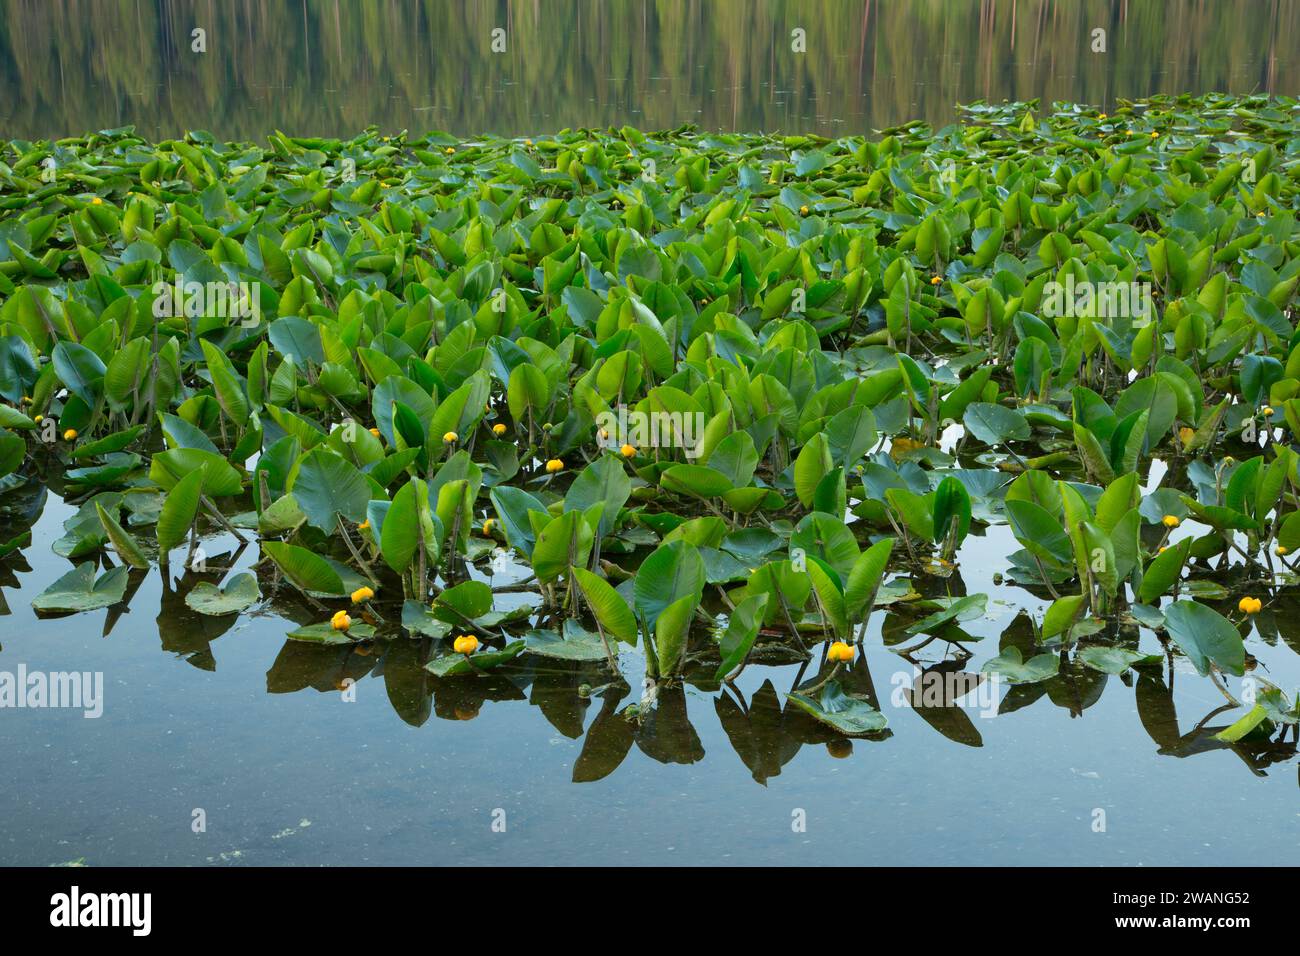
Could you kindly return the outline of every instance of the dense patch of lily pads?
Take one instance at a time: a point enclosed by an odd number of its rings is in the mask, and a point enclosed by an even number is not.
[[[860,666],[862,642],[881,641],[907,659],[932,643],[961,657],[989,596],[946,591],[967,536],[1004,524],[1019,544],[998,572],[1043,611],[983,666],[983,677],[1018,687],[1052,681],[1065,670],[1147,677],[1181,657],[1238,705],[1226,681],[1256,670],[1250,647],[1255,616],[1288,585],[1300,546],[1300,353],[1294,313],[1300,270],[1300,106],[1290,99],[1207,97],[1126,102],[1110,116],[1074,104],[969,106],[963,122],[938,131],[913,123],[869,138],[582,130],[531,139],[363,134],[349,141],[271,135],[265,145],[219,143],[204,133],[153,144],[122,128],[51,142],[5,144],[0,164],[0,558],[47,546],[71,563],[32,603],[43,614],[119,608],[149,569],[159,565],[173,612],[229,621],[275,599],[297,642],[344,646],[420,641],[423,668],[441,682],[486,682],[532,658],[578,664],[608,687],[639,652],[651,693],[632,712],[647,721],[682,681],[717,690],[749,666],[804,662],[787,702],[838,734],[880,736],[888,723]],[[1300,718],[1298,698],[1255,672],[1251,695],[1221,741],[1284,739]],[[1053,289],[1149,288],[1151,309],[1048,308]],[[32,543],[30,529],[46,486],[77,507],[58,541]],[[254,570],[211,574],[203,546],[216,538],[258,549]],[[178,602],[169,590],[175,565],[204,573]],[[1155,635],[1160,654],[1138,650],[1142,630]]]

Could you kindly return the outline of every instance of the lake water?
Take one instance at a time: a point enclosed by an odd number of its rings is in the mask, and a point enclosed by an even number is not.
[[[639,654],[621,657],[631,688],[600,690],[600,670],[550,665],[509,667],[490,679],[446,682],[423,671],[430,644],[404,640],[335,650],[285,640],[303,618],[297,606],[273,602],[229,625],[188,612],[182,594],[199,576],[166,587],[157,569],[134,576],[127,607],[40,621],[29,599],[70,567],[49,549],[74,509],[50,493],[28,549],[0,563],[0,670],[102,672],[103,716],[58,709],[0,710],[0,748],[9,766],[0,793],[0,864],[180,864],[689,863],[1211,865],[1293,864],[1300,849],[1300,798],[1294,743],[1249,751],[1210,739],[1240,714],[1185,663],[1121,679],[1083,670],[967,706],[909,707],[899,689],[915,679],[912,664],[884,645],[879,611],[851,678],[889,717],[888,735],[846,744],[785,703],[784,692],[813,674],[794,665],[748,666],[732,691],[697,683],[663,696],[654,717],[637,726],[622,713],[640,698]],[[263,139],[268,131],[347,136],[365,126],[520,134],[569,126],[635,125],[859,134],[912,119],[948,123],[959,101],[1042,98],[1103,104],[1161,91],[1296,92],[1300,85],[1300,4],[1277,2],[737,2],[533,3],[231,3],[5,4],[0,10],[0,118],[7,137],[42,137],[131,124],[150,137],[204,128],[223,138]],[[970,623],[968,674],[1028,633],[1021,611],[1042,615],[1042,600],[994,579],[1015,543],[1003,525],[966,540],[958,574],[931,587],[990,596],[988,616]],[[1285,689],[1300,687],[1300,604],[1289,598],[1269,606],[1246,645],[1264,675]],[[203,542],[213,564],[250,567],[258,555],[219,535]],[[936,641],[917,656],[925,667],[942,662],[952,649]],[[1092,29],[1106,29],[1107,53],[1091,53]],[[805,30],[806,53],[791,52],[791,30]],[[506,29],[506,52],[492,53],[492,30]],[[191,51],[194,28],[206,30],[206,52]],[[1155,637],[1143,629],[1140,647],[1157,653]]]
[[[188,612],[181,596],[198,575],[165,594],[157,569],[142,575],[127,608],[38,621],[27,600],[69,566],[47,548],[73,509],[51,496],[22,560],[1,571],[3,669],[100,671],[105,684],[102,717],[57,709],[0,710],[0,744],[12,770],[0,792],[0,863],[191,864],[676,863],[1258,865],[1293,863],[1300,848],[1300,813],[1294,743],[1247,753],[1209,739],[1240,715],[1181,658],[1173,670],[1133,679],[1072,670],[1049,682],[973,695],[960,706],[911,708],[901,690],[914,684],[913,666],[883,646],[879,611],[849,686],[873,692],[890,725],[887,737],[845,744],[783,701],[800,674],[797,666],[748,666],[733,693],[708,684],[667,695],[640,729],[618,713],[639,700],[639,654],[625,652],[620,661],[636,691],[585,699],[579,688],[602,682],[599,669],[549,665],[510,668],[500,677],[445,682],[423,671],[429,642],[401,640],[358,648],[321,648],[284,639],[302,615],[276,602],[228,629]],[[959,557],[965,576],[948,579],[950,594],[988,592],[989,615],[963,626],[974,638],[968,674],[1010,642],[1028,648],[1022,608],[1041,614],[1043,604],[1023,589],[995,585],[992,576],[1016,544],[1002,525],[966,542]],[[1247,643],[1263,674],[1282,687],[1300,687],[1300,607],[1293,598],[1270,607]],[[213,567],[227,566],[236,542],[219,536],[203,542]],[[926,666],[952,656],[952,648],[936,641],[916,656]],[[1160,652],[1152,633],[1142,630],[1141,649]],[[193,830],[196,809],[203,811],[206,831]],[[255,557],[250,548],[234,564],[246,568]]]
[[[1071,100],[1112,108],[1116,100],[1165,92],[1296,92],[1300,87],[1300,4],[1281,0],[1089,0],[1065,3],[1048,0],[864,0],[524,0],[493,3],[394,0],[209,3],[204,0],[125,0],[118,3],[6,3],[0,10],[0,116],[6,138],[56,136],[130,124],[152,138],[203,128],[220,137],[263,140],[274,128],[296,135],[350,136],[372,123],[384,129],[522,135],[570,127],[624,125],[658,130],[690,123],[725,130],[817,132],[829,136],[858,134],[919,118],[939,126],[953,119],[955,103],[1012,99]],[[1104,30],[1104,52],[1094,52],[1096,30]]]

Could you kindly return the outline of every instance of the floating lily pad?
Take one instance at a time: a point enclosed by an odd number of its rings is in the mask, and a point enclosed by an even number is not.
[[[1054,653],[1044,653],[1033,656],[1028,661],[1024,660],[1020,649],[1014,646],[1009,646],[997,657],[986,662],[981,669],[982,673],[997,675],[1011,684],[1028,684],[1050,679],[1058,674],[1060,666],[1060,657]]]
[[[185,597],[185,602],[191,609],[199,613],[211,616],[219,616],[240,613],[259,601],[261,596],[256,577],[251,572],[234,575],[224,586],[219,588],[209,582],[199,582]]]
[[[354,623],[347,631],[335,630],[330,622],[324,622],[305,626],[289,632],[286,636],[292,640],[308,643],[331,645],[341,645],[354,643],[374,638],[375,632],[373,626],[363,623]]]
[[[861,736],[883,731],[888,725],[887,717],[867,702],[847,695],[837,681],[829,681],[817,694],[815,698],[798,693],[791,693],[786,695],[790,701],[820,722],[847,736]]]
[[[124,597],[130,571],[124,566],[114,567],[96,579],[94,563],[84,562],[52,584],[32,601],[32,607],[38,611],[47,612],[77,612],[100,609],[119,602]]]
[[[1147,663],[1159,664],[1163,659],[1160,654],[1150,655],[1124,648],[1101,646],[1090,646],[1079,651],[1078,658],[1089,667],[1108,674],[1119,675],[1135,665]]]
[[[521,640],[509,643],[503,651],[482,651],[469,656],[461,654],[448,654],[430,661],[424,667],[438,677],[466,676],[489,671],[517,657],[525,649],[525,642]]]
[[[604,661],[607,657],[605,646],[598,634],[586,630],[572,620],[565,620],[563,635],[551,629],[537,629],[528,631],[524,636],[525,650],[529,653],[557,659],[577,661]]]

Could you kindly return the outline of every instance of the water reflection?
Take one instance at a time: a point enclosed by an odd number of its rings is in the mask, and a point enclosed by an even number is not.
[[[610,681],[600,665],[536,661],[502,668],[478,678],[438,679],[423,666],[439,653],[436,642],[426,639],[331,647],[286,640],[265,678],[268,694],[307,692],[336,695],[367,677],[383,680],[391,709],[407,724],[420,727],[432,716],[454,722],[476,719],[488,704],[525,700],[562,736],[583,742],[570,776],[574,783],[589,783],[611,777],[635,748],[660,764],[695,764],[707,756],[695,722],[707,718],[706,693],[726,741],[756,782],[765,786],[807,746],[824,746],[833,757],[848,757],[856,746],[887,742],[892,730],[853,740],[844,739],[789,702],[770,675],[748,697],[738,685],[697,681],[660,689],[653,707],[641,705],[625,680]],[[1073,654],[1063,654],[1059,675],[1046,681],[1002,687],[971,667],[972,655],[958,644],[948,645],[949,656],[913,669],[906,684],[895,680],[897,694],[879,696],[864,654],[838,678],[848,693],[863,698],[898,722],[911,710],[933,731],[955,744],[976,749],[985,745],[979,726],[988,718],[1007,716],[1043,702],[1082,719],[1112,683],[1133,696],[1140,724],[1162,756],[1185,757],[1230,749],[1255,776],[1297,756],[1296,728],[1287,726],[1270,737],[1228,743],[1214,738],[1233,721],[1217,717],[1240,709],[1226,703],[1212,707],[1186,732],[1181,731],[1173,692],[1176,670],[1172,655],[1160,666],[1142,666],[1116,677],[1086,666]],[[1020,613],[999,635],[999,647],[1023,646],[1032,632],[1027,613]],[[166,647],[199,667],[211,660],[206,631],[190,644]],[[789,690],[811,687],[831,672],[824,664],[815,675],[799,667]],[[987,700],[984,690],[1000,695]]]
[[[1036,733],[1046,733],[1048,708],[1085,720],[1107,692],[1132,696],[1132,708],[1160,756],[1184,758],[1228,750],[1256,777],[1296,758],[1297,728],[1290,724],[1268,736],[1228,742],[1215,737],[1245,711],[1214,696],[1218,691],[1161,643],[1156,657],[1114,676],[1084,665],[1079,652],[1091,643],[1134,651],[1154,648],[1151,635],[1132,624],[1113,624],[1060,656],[1059,672],[1046,681],[1008,685],[991,680],[981,664],[1013,647],[1026,660],[1045,653],[1034,622],[1051,596],[1026,587],[995,584],[991,577],[1007,550],[998,525],[967,539],[955,567],[911,578],[912,599],[897,601],[875,617],[881,631],[837,678],[845,691],[888,716],[890,728],[848,741],[790,702],[787,694],[819,686],[831,672],[826,660],[800,660],[782,641],[759,641],[743,681],[723,684],[716,679],[717,653],[704,629],[697,628],[684,684],[660,688],[654,700],[642,700],[639,654],[630,650],[621,655],[625,678],[613,678],[602,663],[565,662],[525,655],[514,663],[479,677],[438,678],[425,665],[447,651],[443,642],[392,632],[392,639],[338,646],[320,646],[279,637],[294,628],[320,620],[322,610],[256,562],[255,551],[222,534],[204,538],[204,565],[131,572],[123,600],[105,610],[101,635],[142,631],[129,623],[157,596],[157,612],[151,623],[162,651],[204,672],[217,672],[231,631],[249,629],[261,642],[272,636],[280,646],[265,676],[266,694],[342,695],[366,680],[382,680],[388,706],[403,723],[422,728],[434,717],[450,722],[472,721],[504,702],[527,702],[563,739],[582,742],[569,772],[575,784],[612,778],[635,750],[658,764],[689,766],[706,760],[706,741],[725,741],[755,782],[767,786],[807,747],[823,748],[832,757],[857,757],[878,746],[908,746],[892,740],[896,728],[921,726],[960,748],[984,748],[991,718],[1005,719],[1033,707]],[[24,575],[48,581],[68,565],[47,549],[60,527],[75,526],[78,510],[45,492],[29,496],[7,495],[8,533],[20,522],[35,521],[36,543],[0,558],[0,608],[9,613],[5,590],[25,591]],[[1287,687],[1294,685],[1300,642],[1300,601],[1281,589],[1247,639],[1247,669]],[[191,610],[185,598],[202,581],[218,586],[230,573],[255,570],[265,600],[246,615],[206,616]],[[988,615],[921,635],[907,633],[920,614],[915,598],[946,599],[989,593]],[[1231,590],[1200,595],[1203,603],[1231,616]],[[102,549],[89,558],[103,571],[115,563]],[[992,623],[1006,607],[1015,610],[1003,626]],[[1176,700],[1194,710],[1180,722]]]
[[[225,138],[262,139],[274,128],[301,135],[348,136],[373,123],[388,129],[520,134],[570,127],[632,124],[644,128],[673,128],[688,122],[708,128],[856,134],[918,118],[939,125],[951,119],[956,102],[1034,98],[1101,104],[1161,92],[1295,92],[1300,88],[1300,5],[1273,0],[1129,0],[918,2],[883,0],[509,0],[491,4],[456,0],[253,0],[217,4],[196,0],[130,0],[114,3],[23,1],[0,6],[0,116],[10,137],[57,136],[128,124],[155,138],[203,128]],[[1092,30],[1107,30],[1106,53],[1092,53]],[[506,52],[492,52],[492,29],[506,29]],[[807,53],[791,51],[794,29],[805,30]],[[206,53],[193,53],[194,29],[205,29]]]

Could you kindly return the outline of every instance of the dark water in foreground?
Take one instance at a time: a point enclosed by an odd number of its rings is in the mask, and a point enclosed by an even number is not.
[[[1300,848],[1300,806],[1294,743],[1275,751],[1235,751],[1208,738],[1240,715],[1184,663],[1156,678],[1126,681],[1087,671],[956,707],[915,710],[902,705],[895,684],[911,684],[912,666],[882,646],[879,611],[867,642],[869,672],[891,736],[844,747],[794,711],[779,713],[798,668],[749,666],[736,695],[692,689],[661,699],[658,714],[639,731],[615,714],[639,697],[639,659],[625,652],[621,662],[638,689],[620,700],[582,700],[577,687],[600,681],[599,672],[560,667],[516,668],[505,677],[440,683],[421,670],[428,646],[404,639],[365,650],[317,648],[283,639],[294,624],[269,610],[243,616],[228,630],[188,614],[152,570],[105,635],[106,612],[37,621],[27,600],[68,567],[47,549],[72,509],[51,497],[26,554],[33,566],[2,575],[3,669],[103,671],[105,712],[97,719],[58,709],[0,711],[0,748],[10,769],[0,795],[0,864],[220,864],[697,863],[1271,865],[1294,863]],[[993,586],[990,576],[1013,546],[1004,526],[968,540],[961,556],[967,591],[990,593],[989,617],[964,626],[982,639],[963,668],[970,673],[1023,632],[1013,623],[1021,606],[1041,613],[1041,603],[1023,590]],[[1300,685],[1300,617],[1293,602],[1265,613],[1247,645],[1269,678],[1287,689]],[[213,564],[224,562],[220,537],[205,542]],[[917,658],[940,661],[949,649],[934,643]],[[354,703],[336,689],[347,676],[356,679]],[[206,833],[191,830],[196,808],[206,815]],[[1142,631],[1142,649],[1159,650],[1151,633]]]
[[[203,128],[222,138],[262,140],[277,127],[291,134],[348,136],[373,123],[387,131],[443,129],[465,137],[486,132],[520,136],[570,127],[629,124],[657,130],[694,122],[707,129],[858,134],[919,118],[938,126],[953,119],[955,103],[1003,99],[1086,102],[1112,109],[1117,99],[1161,93],[1262,92],[1295,95],[1300,89],[1300,4],[1291,0],[586,0],[237,0],[124,0],[108,3],[44,0],[9,0],[0,6],[0,129],[5,139],[59,136],[131,124],[148,137],[168,137]],[[1105,52],[1094,52],[1094,30],[1105,30]]]

